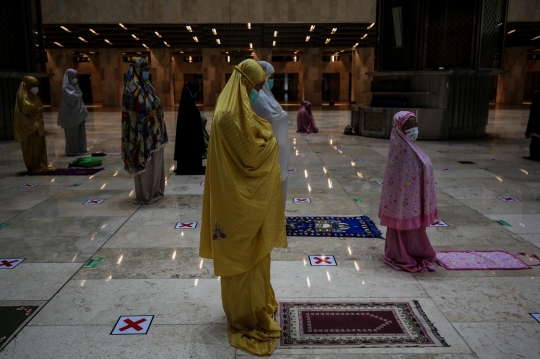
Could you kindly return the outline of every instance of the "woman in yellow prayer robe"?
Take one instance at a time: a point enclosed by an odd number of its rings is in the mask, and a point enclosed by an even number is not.
[[[38,81],[35,77],[25,76],[20,85],[16,97],[16,102],[14,112],[14,137],[16,141],[21,143],[24,163],[27,169],[30,174],[53,170],[56,169],[48,165],[44,126],[43,115],[43,106],[37,94],[38,90]]]
[[[271,124],[254,113],[249,102],[255,100],[266,79],[266,73],[256,61],[249,59],[238,64],[217,101],[212,124],[206,171],[200,246],[200,257],[213,259],[215,275],[220,276],[222,301],[228,322],[228,334],[231,345],[256,355],[271,355],[282,330],[273,318],[278,306],[270,281],[270,252],[276,247],[287,247],[279,162],[278,142],[274,136]]]

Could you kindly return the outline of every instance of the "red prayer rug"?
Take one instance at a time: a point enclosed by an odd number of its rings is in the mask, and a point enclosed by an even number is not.
[[[336,348],[369,347],[434,347],[449,346],[426,316],[417,300],[399,302],[280,302],[277,321],[283,329],[282,335],[279,342],[279,347],[286,348]]]

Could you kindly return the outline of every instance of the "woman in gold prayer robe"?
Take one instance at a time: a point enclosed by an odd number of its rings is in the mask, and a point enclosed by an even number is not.
[[[16,141],[21,143],[24,163],[27,169],[30,174],[56,169],[48,165],[43,116],[43,106],[37,94],[38,81],[35,77],[25,76],[20,85],[16,97],[16,102],[14,112],[14,137]]]
[[[270,281],[270,252],[276,247],[287,247],[279,162],[278,142],[274,136],[271,124],[254,113],[249,102],[256,97],[256,89],[260,89],[266,80],[266,73],[256,61],[249,59],[238,64],[218,99],[212,122],[205,181],[200,247],[200,257],[213,259],[215,275],[220,276],[222,301],[228,322],[228,334],[231,345],[256,355],[271,355],[282,330],[273,318],[278,305]]]

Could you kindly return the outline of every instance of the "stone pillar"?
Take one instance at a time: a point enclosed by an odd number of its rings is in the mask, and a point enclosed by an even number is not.
[[[47,51],[48,61],[46,65],[48,73],[53,75],[50,79],[51,106],[58,107],[61,101],[61,88],[65,71],[69,68],[73,68],[73,56],[72,51],[61,49],[48,49]]]
[[[257,61],[266,61],[270,63],[273,61],[271,61],[272,55],[272,49],[266,48],[260,48],[253,51],[255,52],[254,59]]]
[[[374,71],[374,61],[375,53],[373,48],[358,48],[352,51],[353,56],[352,73],[352,83],[351,100],[355,101],[359,104],[365,104],[369,105],[371,101],[371,94],[363,92],[369,92],[371,88],[372,77],[365,74]]]
[[[318,106],[322,105],[322,50],[319,48],[307,48],[304,53],[303,85],[302,100],[308,100],[313,106]]]
[[[121,106],[122,91],[123,83],[123,73],[119,66],[119,61],[117,49],[108,49],[101,48],[99,54],[100,72],[101,76],[102,90],[102,107],[116,107]]]
[[[151,51],[150,72],[152,76],[152,85],[156,90],[161,100],[163,106],[174,106],[172,75],[172,52],[168,49],[152,49]]]
[[[203,102],[204,106],[214,106],[221,91],[222,77],[222,57],[220,49],[202,49],[203,65],[203,91],[204,97]]]
[[[498,80],[496,102],[498,104],[502,104],[521,105],[523,102],[527,61],[527,47],[509,47],[504,50],[503,70],[509,72],[498,76]]]

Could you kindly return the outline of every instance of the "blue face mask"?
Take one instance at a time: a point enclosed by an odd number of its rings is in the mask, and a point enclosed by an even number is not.
[[[144,81],[148,81],[149,77],[149,72],[147,71],[143,71],[142,73],[142,77]]]
[[[250,92],[249,96],[250,104],[257,102],[259,95],[259,93],[254,89]]]
[[[270,89],[272,89],[274,85],[274,81],[275,80],[271,79],[267,81],[267,83]]]

